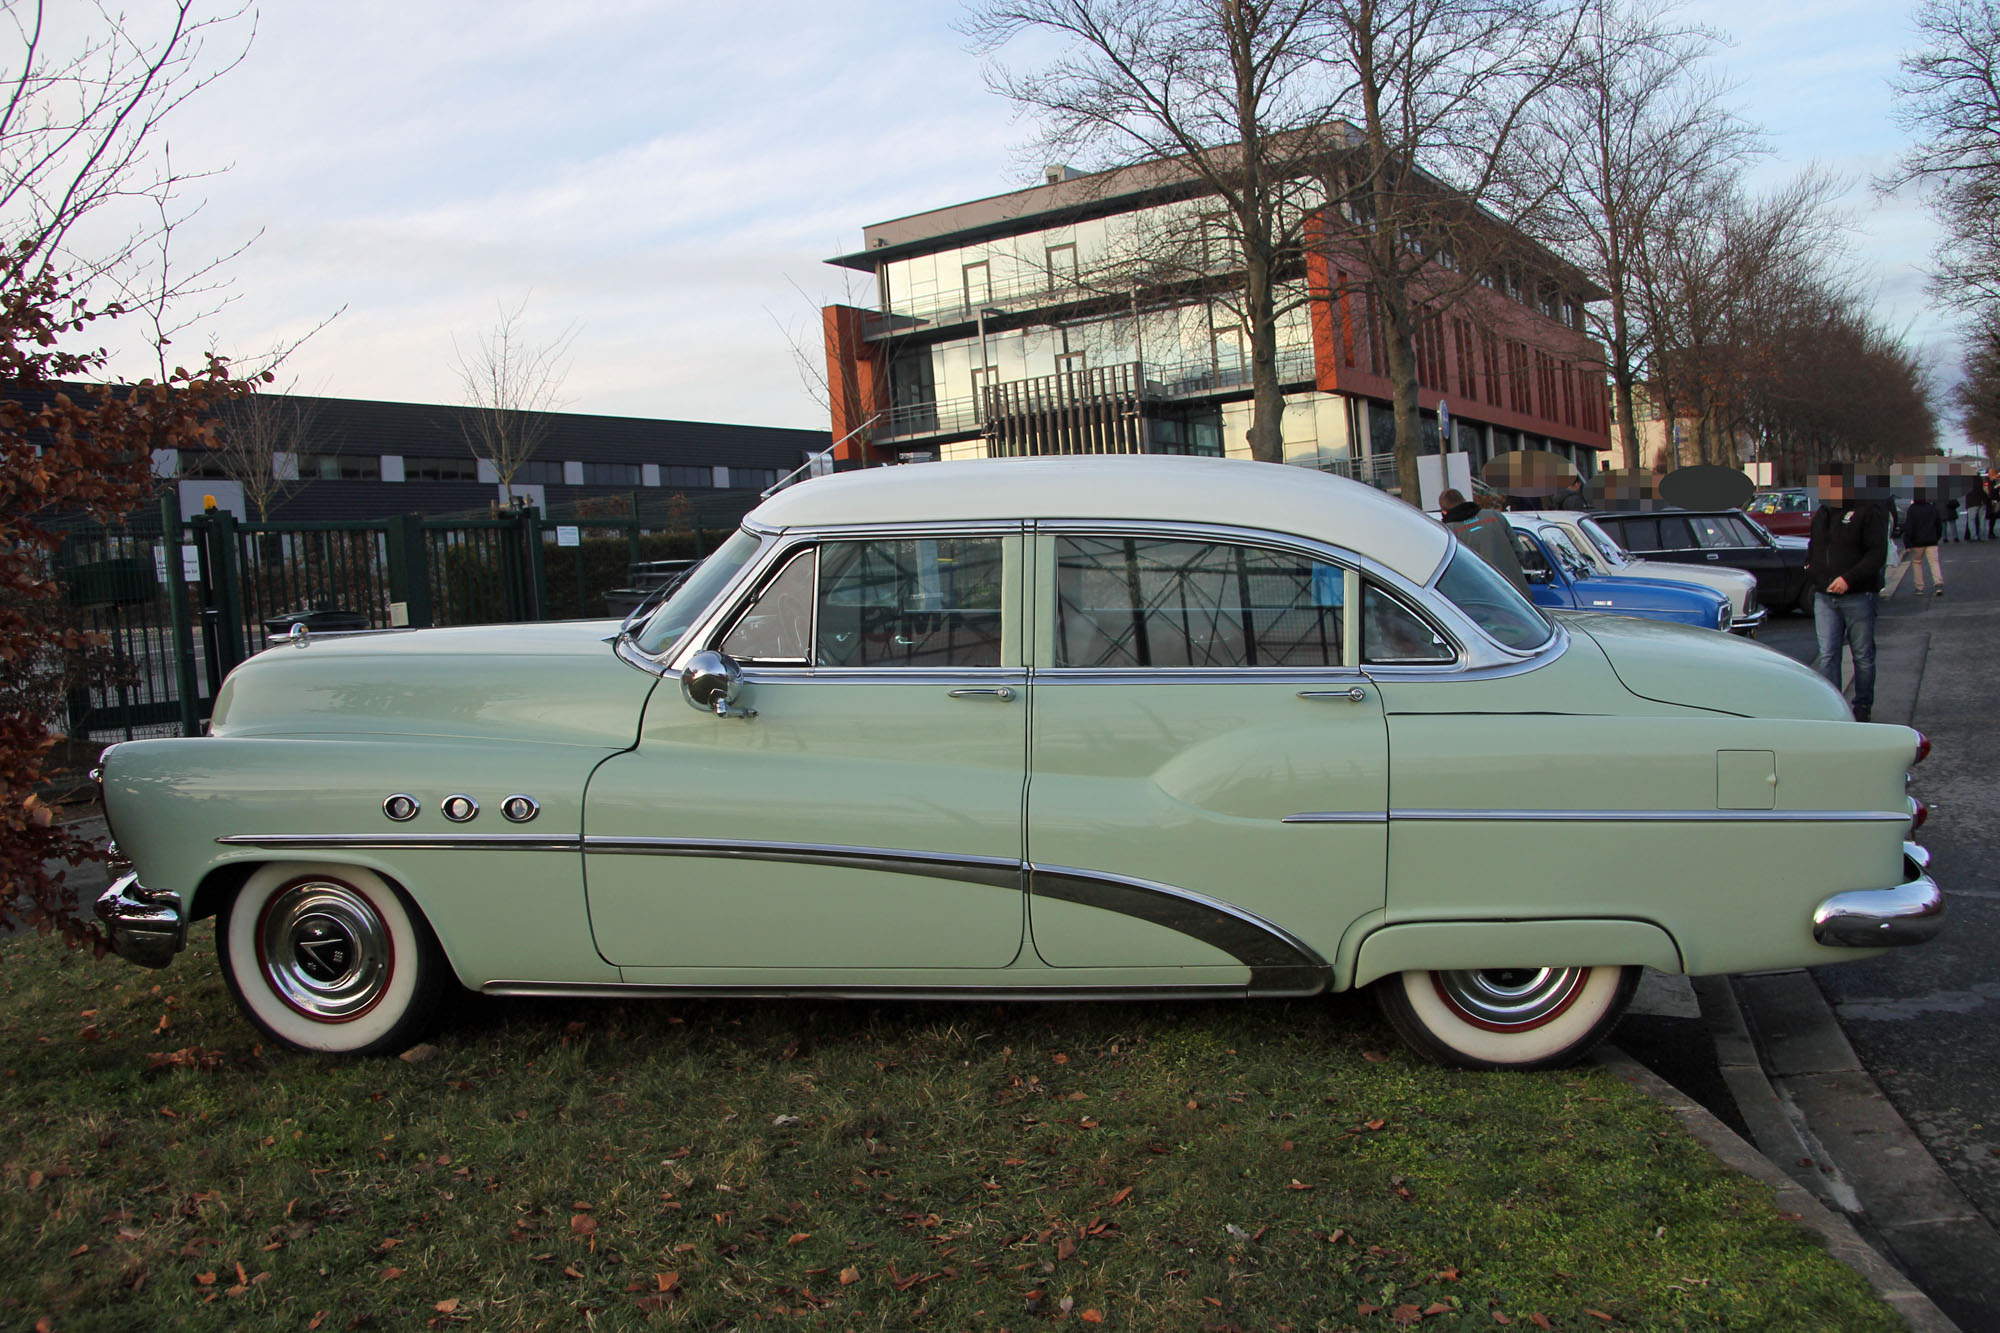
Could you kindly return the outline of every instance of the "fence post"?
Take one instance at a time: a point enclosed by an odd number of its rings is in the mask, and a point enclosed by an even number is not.
[[[412,628],[427,628],[433,625],[433,603],[423,541],[422,514],[393,515],[387,520],[386,533],[390,601],[402,603],[406,613],[405,624]]]
[[[169,647],[174,665],[177,703],[181,735],[190,737],[200,735],[199,687],[193,655],[193,628],[186,588],[182,550],[183,526],[178,495],[174,489],[163,492],[160,502],[161,534],[169,616]]]
[[[547,618],[545,573],[541,539],[541,516],[539,510],[529,505],[521,511],[520,533],[522,542],[527,598],[525,619],[540,621]]]
[[[628,530],[628,574],[631,567],[640,562],[640,493],[635,489],[631,494],[631,507],[630,524]]]

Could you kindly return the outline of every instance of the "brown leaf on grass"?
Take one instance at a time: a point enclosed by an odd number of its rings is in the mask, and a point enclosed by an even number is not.
[[[217,1275],[213,1271],[197,1274],[195,1278],[196,1284],[203,1287],[211,1287],[217,1282]]]
[[[1052,1062],[1058,1065],[1065,1065],[1069,1062],[1069,1058],[1065,1053],[1057,1052],[1052,1057]]]
[[[74,1258],[79,1257],[87,1253],[89,1249],[88,1243],[78,1245],[75,1249],[71,1251],[69,1257]]]
[[[309,1333],[313,1333],[321,1327],[329,1316],[331,1312],[327,1310],[320,1310],[313,1315],[306,1326]]]
[[[1067,1236],[1057,1240],[1056,1253],[1058,1260],[1067,1260],[1075,1257],[1077,1249],[1074,1243]]]
[[[1588,1307],[1584,1307],[1583,1313],[1606,1322],[1614,1322],[1613,1316],[1606,1312]]]
[[[1365,1050],[1363,1053],[1364,1060],[1373,1063],[1387,1062],[1388,1057],[1385,1053],[1373,1050]]]
[[[1435,1315],[1453,1313],[1453,1307],[1448,1303],[1439,1301],[1433,1303],[1422,1311],[1426,1317]]]
[[[449,1298],[435,1303],[434,1308],[437,1312],[444,1314],[450,1314],[455,1312],[459,1305],[459,1298]]]
[[[1460,1277],[1460,1270],[1454,1266],[1438,1271],[1433,1275],[1436,1280],[1447,1281],[1457,1281]]]
[[[787,1242],[788,1246],[796,1246],[811,1238],[812,1233],[802,1232],[794,1233],[789,1237]]]
[[[562,1271],[567,1276],[575,1280],[582,1280],[584,1275],[578,1268],[573,1265],[566,1265]]]
[[[1122,1203],[1132,1195],[1134,1186],[1125,1186],[1116,1192],[1108,1202],[1107,1207],[1114,1207]]]
[[[1379,1131],[1385,1127],[1386,1121],[1380,1118],[1374,1118],[1364,1122],[1364,1128],[1369,1131]]]
[[[573,1235],[580,1237],[594,1237],[599,1225],[596,1219],[588,1214],[579,1213],[572,1216],[570,1220],[570,1229]]]
[[[1094,1308],[1087,1308],[1078,1316],[1081,1322],[1096,1324],[1102,1323],[1104,1319],[1102,1312]]]
[[[841,1270],[838,1276],[838,1280],[842,1286],[851,1285],[861,1279],[861,1273],[857,1267],[849,1266]]]
[[[1384,1307],[1373,1303],[1363,1302],[1357,1306],[1357,1315],[1368,1316],[1381,1312]],[[1218,1305],[1221,1302],[1212,1302]]]
[[[386,1237],[376,1244],[374,1252],[379,1255],[386,1255],[389,1251],[403,1243],[400,1238]]]
[[[677,1290],[680,1284],[680,1273],[670,1270],[654,1274],[658,1293],[668,1293]]]
[[[1294,1177],[1286,1188],[1291,1191],[1310,1191],[1316,1188],[1314,1185],[1301,1182]]]
[[[242,1264],[238,1261],[235,1265],[235,1269],[239,1283],[247,1286],[250,1280]]]
[[[1552,1329],[1553,1325],[1546,1315],[1539,1313],[1534,1313],[1529,1316],[1529,1320],[1539,1328],[1546,1330]]]
[[[1392,1310],[1390,1317],[1392,1322],[1399,1325],[1407,1325],[1419,1322],[1423,1316],[1422,1311],[1413,1304],[1400,1304]]]
[[[1495,1311],[1491,1313],[1495,1322],[1504,1326],[1511,1325],[1513,1321],[1511,1317],[1499,1311]]]
[[[403,1275],[403,1270],[398,1267],[390,1266],[382,1270],[379,1276],[381,1281],[387,1281],[396,1279]]]

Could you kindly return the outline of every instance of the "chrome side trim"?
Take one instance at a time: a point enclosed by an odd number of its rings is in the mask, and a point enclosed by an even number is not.
[[[1241,998],[1264,994],[1247,985],[1197,984],[1175,986],[1085,987],[1037,986],[1008,987],[988,985],[905,987],[879,984],[787,985],[780,983],[755,983],[743,985],[636,983],[551,983],[502,979],[481,985],[480,993],[498,996],[595,998],[808,998],[861,1000],[1014,1001],[1100,1001]]]
[[[582,851],[582,839],[577,836],[521,834],[384,834],[277,834],[225,835],[214,839],[220,845],[247,846],[278,850],[411,850]]]
[[[1198,893],[1159,883],[1109,875],[1073,867],[1030,864],[1030,895],[1097,908],[1151,922],[1207,943],[1231,955],[1251,969],[1251,991],[1258,994],[1314,994],[1325,988],[1332,974],[1329,965],[1310,947],[1284,929],[1249,912]]]
[[[1848,891],[1831,895],[1813,913],[1813,936],[1819,944],[1834,947],[1899,947],[1927,942],[1938,934],[1943,924],[1944,904],[1940,888],[1926,873],[1929,853],[1915,843],[1904,843],[1904,883],[1886,889]]]
[[[1392,809],[1387,816],[1395,822],[1467,822],[1650,823],[1775,823],[1884,822],[1909,823],[1909,812],[1821,810],[1783,811],[1743,810],[1511,810]]]
[[[1356,812],[1302,812],[1283,817],[1279,822],[1290,824],[1309,824],[1332,823],[1355,824],[1387,824],[1390,816],[1385,812],[1371,811]]]
[[[758,842],[746,840],[592,836],[581,839],[584,851],[592,853],[749,860],[809,864],[916,875],[1021,890],[1023,868],[1017,859],[827,844]]]

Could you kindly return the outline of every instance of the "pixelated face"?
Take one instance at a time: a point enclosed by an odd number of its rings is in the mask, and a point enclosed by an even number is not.
[[[1841,474],[1831,473],[1820,476],[1816,483],[1816,496],[1824,504],[1835,506],[1845,505],[1851,493],[1850,479]]]

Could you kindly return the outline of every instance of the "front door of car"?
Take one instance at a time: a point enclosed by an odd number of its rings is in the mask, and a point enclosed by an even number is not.
[[[1553,609],[1573,609],[1577,604],[1575,591],[1564,574],[1548,556],[1541,544],[1533,534],[1519,528],[1510,530],[1517,556],[1528,584],[1531,599],[1536,606]]]
[[[1747,517],[1734,514],[1692,515],[1688,521],[1705,563],[1741,569],[1751,573],[1758,581],[1760,598],[1768,604],[1785,605],[1793,599],[1796,591],[1788,586],[1789,573],[1783,551],[1754,530],[1755,525]]]
[[[1156,534],[1079,531],[1038,535],[1028,839],[1033,946],[1055,969],[1120,969],[1135,986],[1242,979],[1262,990],[1312,989],[1351,923],[1385,904],[1388,758],[1383,704],[1354,647],[1374,611],[1357,572],[1281,546]],[[1420,629],[1410,652],[1434,651],[1435,638]],[[1384,621],[1382,635],[1410,629]]]
[[[601,765],[588,786],[584,870],[598,952],[637,981],[662,968],[661,981],[755,985],[752,969],[785,968],[789,983],[837,985],[860,970],[898,969],[909,985],[925,985],[925,971],[1004,967],[1018,956],[1024,935],[1022,829],[1027,729],[1026,674],[1020,643],[1024,539],[1016,530],[805,542],[786,551],[705,644],[741,665],[735,717],[691,706],[674,676],[653,690],[636,748]]]

